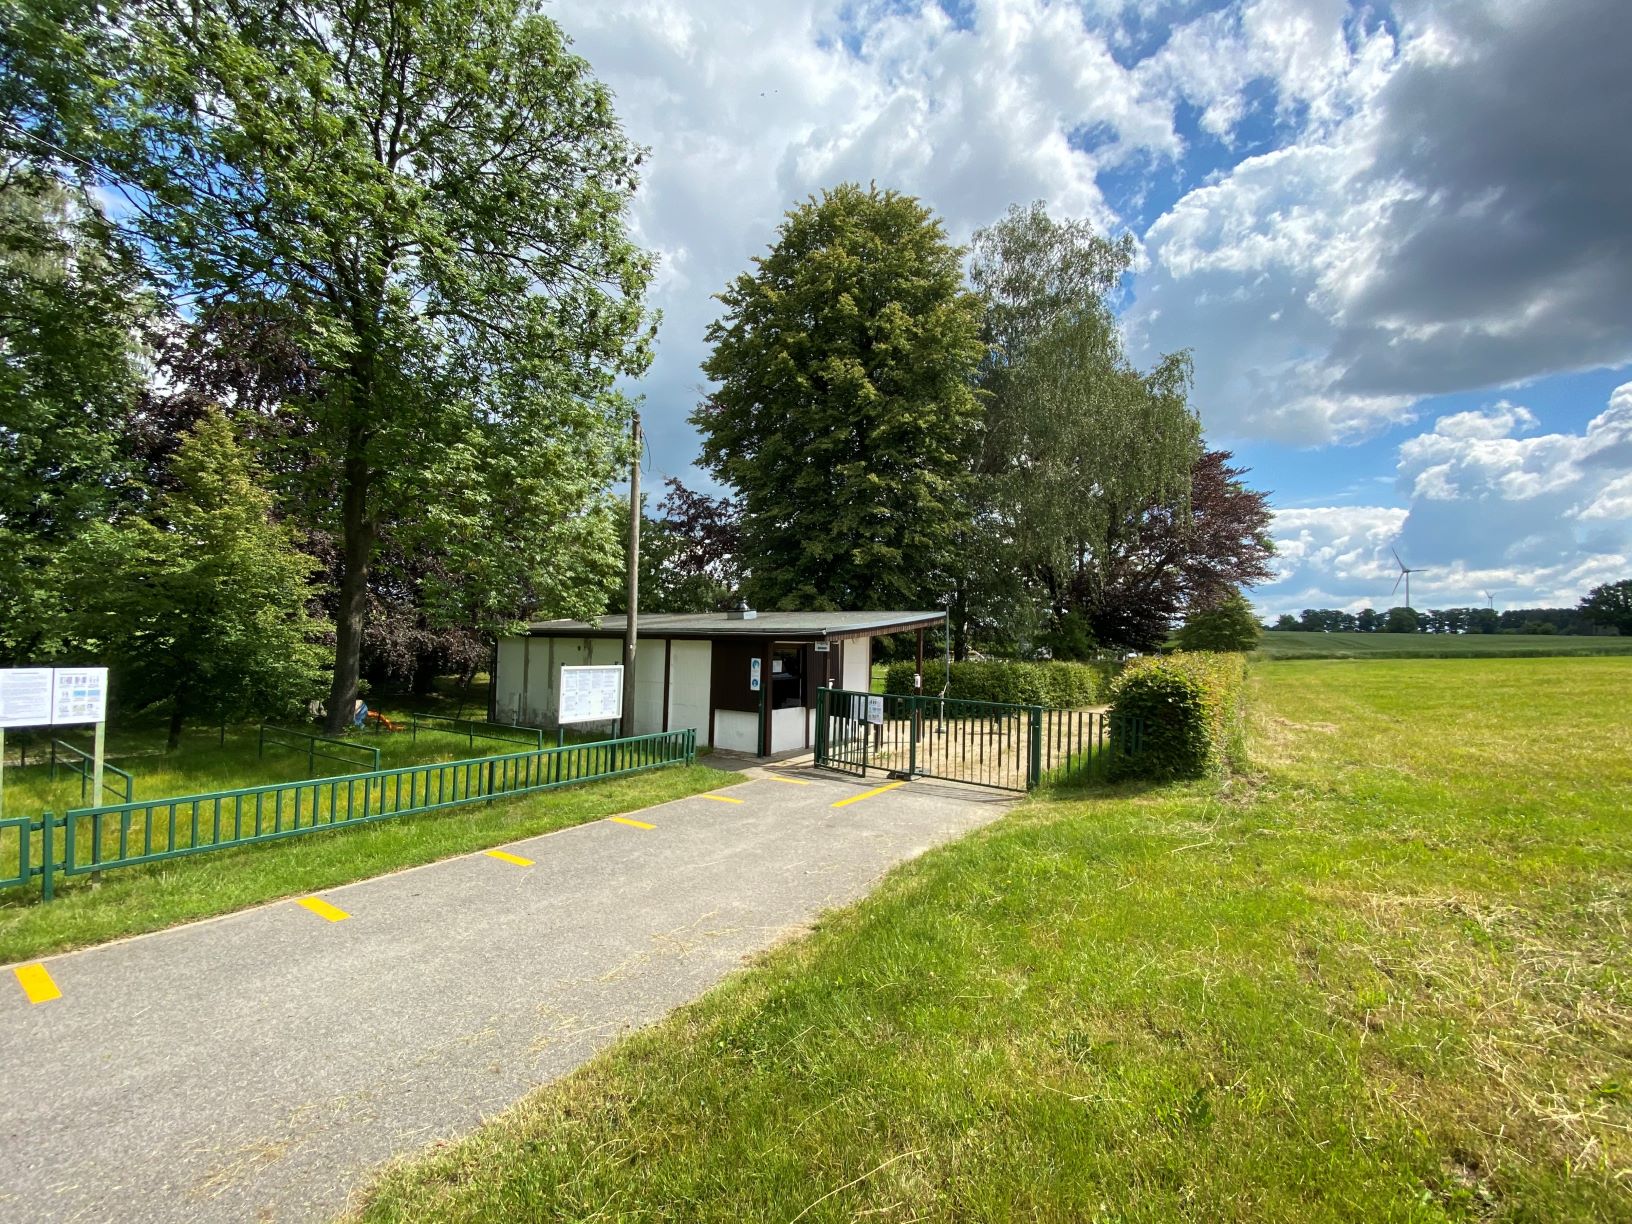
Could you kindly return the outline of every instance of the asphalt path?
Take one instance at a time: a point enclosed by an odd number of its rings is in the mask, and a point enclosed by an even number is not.
[[[758,952],[806,928],[822,911],[862,897],[891,866],[999,817],[1005,797],[926,782],[889,785],[796,768],[750,769],[742,783],[642,811],[248,911],[7,969],[0,981],[0,1221],[311,1221],[339,1212],[381,1162],[471,1129],[539,1084],[566,1074],[617,1038],[701,994]]]

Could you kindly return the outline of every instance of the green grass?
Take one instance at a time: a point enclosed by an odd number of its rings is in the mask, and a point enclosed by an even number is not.
[[[1534,657],[1632,655],[1632,637],[1495,634],[1408,634],[1300,631],[1273,631],[1262,634],[1255,658],[1272,659]]]
[[[896,870],[870,900],[826,917],[813,933],[533,1096],[472,1136],[388,1171],[361,1212],[364,1219],[921,1220],[1583,1221],[1632,1218],[1632,734],[1632,660],[1566,659],[1277,664],[1253,675],[1255,775],[1223,785],[1042,796],[986,830]]]
[[[665,769],[577,787],[393,819],[105,873],[99,883],[85,877],[58,880],[56,900],[41,904],[39,884],[0,891],[0,963],[25,959],[226,912],[532,836],[700,792],[737,777],[700,765]],[[136,799],[163,798],[351,772],[339,763],[319,759],[308,773],[306,754],[278,747],[259,755],[257,726],[228,727],[223,745],[216,729],[191,732],[174,753],[163,752],[163,732],[152,727],[124,730],[111,738],[110,758],[134,774]],[[528,750],[530,746],[477,738],[473,751],[467,735],[421,729],[418,734],[360,732],[347,737],[357,744],[380,747],[382,768]],[[5,811],[14,816],[81,806],[79,778],[61,773],[54,783],[44,765],[6,770]],[[15,833],[7,830],[0,862],[16,867]]]

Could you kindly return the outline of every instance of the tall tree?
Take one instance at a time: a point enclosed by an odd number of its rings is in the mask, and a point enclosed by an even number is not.
[[[62,555],[59,582],[70,598],[75,637],[113,667],[115,695],[130,708],[163,707],[169,714],[169,746],[175,748],[187,718],[279,714],[318,695],[330,652],[318,639],[327,627],[309,616],[310,576],[318,564],[299,550],[294,530],[271,519],[271,498],[259,485],[225,417],[217,410],[204,413],[181,442],[171,462],[171,484],[143,514],[93,527]]]
[[[60,645],[60,604],[46,576],[54,556],[109,510],[131,468],[119,444],[124,423],[138,400],[141,370],[137,333],[142,307],[131,265],[93,204],[67,189],[45,166],[15,156],[0,171],[0,660],[23,661],[51,656]]]
[[[1117,576],[1111,560],[1131,545],[1127,534],[1151,505],[1169,506],[1181,519],[1187,517],[1192,469],[1201,452],[1199,426],[1189,405],[1190,363],[1184,352],[1164,357],[1146,373],[1128,363],[1108,297],[1131,262],[1131,241],[1110,242],[1080,222],[1056,222],[1036,203],[1010,212],[975,238],[971,277],[983,300],[989,355],[979,374],[986,412],[976,519],[993,544],[981,552],[1005,553],[1010,570],[1019,572],[1056,622],[1074,610],[1093,616]],[[1148,633],[1100,618],[1093,631],[1101,641],[1132,645]],[[984,581],[976,572],[967,585]]]
[[[427,605],[498,617],[518,606],[593,615],[617,579],[618,518],[604,494],[620,462],[628,407],[613,381],[648,364],[650,326],[642,305],[651,261],[628,240],[625,214],[641,154],[623,138],[608,95],[554,24],[522,0],[147,0],[111,2],[105,24],[116,31],[96,78],[117,87],[88,93],[78,106],[90,120],[63,127],[73,153],[126,191],[135,230],[163,287],[204,310],[226,302],[280,311],[317,369],[317,392],[298,401],[287,445],[302,449],[337,542],[337,643],[329,709],[333,726],[353,703],[381,523],[395,518],[405,552],[433,539],[449,575],[427,579]]]
[[[871,609],[934,606],[944,601],[953,560],[954,525],[962,519],[979,414],[969,381],[981,354],[978,301],[961,285],[960,253],[927,208],[909,196],[846,183],[788,212],[771,249],[718,296],[726,311],[707,331],[714,348],[703,369],[720,386],[690,418],[703,434],[702,463],[740,498],[744,556],[751,558],[744,592],[759,606]]]

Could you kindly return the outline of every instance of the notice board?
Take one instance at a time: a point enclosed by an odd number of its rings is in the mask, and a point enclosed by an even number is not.
[[[558,720],[562,724],[616,720],[622,716],[623,665],[563,666],[561,670]]]

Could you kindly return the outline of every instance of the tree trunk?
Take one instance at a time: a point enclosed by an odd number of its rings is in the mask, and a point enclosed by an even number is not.
[[[366,622],[368,568],[373,546],[373,523],[367,513],[369,475],[361,433],[354,429],[349,437],[343,476],[342,513],[342,566],[339,604],[336,617],[336,651],[333,678],[324,731],[334,735],[349,725],[358,692],[361,645]]]
[[[167,752],[175,751],[179,747],[184,719],[183,697],[179,693],[173,697],[166,747]]]

